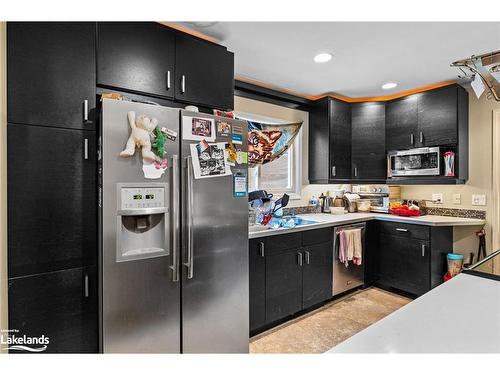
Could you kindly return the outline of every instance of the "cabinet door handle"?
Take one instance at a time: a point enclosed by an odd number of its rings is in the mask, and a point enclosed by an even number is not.
[[[357,177],[358,175],[357,167],[354,167],[354,176]]]
[[[84,100],[83,103],[83,121],[88,121],[89,111],[88,104],[88,100]]]
[[[259,242],[259,249],[260,255],[261,257],[265,257],[265,246],[264,242]]]
[[[302,267],[303,265],[303,254],[300,252],[297,253],[298,259],[298,265]]]
[[[426,245],[422,244],[421,249],[422,253],[422,257],[425,257]]]
[[[166,76],[166,89],[169,90],[170,90],[171,86],[171,74],[170,70],[168,70]]]
[[[181,93],[184,94],[186,89],[186,79],[185,75],[182,75],[181,80]]]
[[[396,228],[396,231],[404,232],[408,232],[408,229],[402,228]]]
[[[410,143],[413,147],[414,143],[414,135],[412,132],[410,135]]]
[[[422,130],[419,134],[419,139],[420,143],[422,143],[423,145],[424,140],[424,136]]]
[[[84,297],[87,298],[89,297],[89,279],[88,274],[85,274],[84,279]]]
[[[305,261],[308,266],[310,263],[310,253],[309,251],[305,251]]]
[[[332,176],[335,177],[336,175],[336,167],[334,166],[332,166]]]
[[[88,160],[89,156],[88,149],[88,140],[86,137],[84,140],[84,159],[87,160]]]

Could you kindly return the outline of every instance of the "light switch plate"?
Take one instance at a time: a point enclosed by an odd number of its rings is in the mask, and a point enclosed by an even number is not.
[[[473,194],[472,197],[472,205],[477,206],[486,206],[486,195],[482,194]]]
[[[432,199],[433,203],[438,203],[442,204],[443,202],[443,193],[433,193],[432,195]]]
[[[461,194],[457,193],[458,194],[453,194],[453,204],[461,204]]]

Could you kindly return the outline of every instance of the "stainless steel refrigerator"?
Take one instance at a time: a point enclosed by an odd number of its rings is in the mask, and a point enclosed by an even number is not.
[[[182,118],[194,118],[225,122],[234,128],[246,129],[245,122],[148,104],[104,99],[102,103],[100,147],[100,226],[101,278],[100,283],[101,299],[100,312],[101,351],[107,353],[247,353],[249,336],[248,259],[248,206],[246,194],[241,192],[241,182],[246,178],[247,166],[244,159],[232,166],[230,175],[195,179],[190,144],[200,143],[195,140],[183,141]],[[159,127],[165,127],[171,138],[165,140],[168,167],[159,179],[145,179],[140,149],[136,149],[133,156],[121,157],[131,130],[128,120],[129,111],[157,119]],[[246,151],[247,132],[243,131],[240,137],[242,151]],[[228,133],[221,137],[215,128],[218,135],[214,142],[228,142]],[[239,194],[235,194],[236,175],[240,177]]]

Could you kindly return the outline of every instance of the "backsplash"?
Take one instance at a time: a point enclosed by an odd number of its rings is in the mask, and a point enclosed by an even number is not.
[[[456,217],[466,218],[481,219],[486,219],[486,211],[481,210],[467,209],[448,208],[440,207],[425,207],[424,210],[426,215],[436,215]]]
[[[486,211],[481,210],[465,209],[448,208],[440,207],[425,207],[421,210],[425,211],[423,213],[427,215],[436,215],[465,218],[482,219],[482,220],[486,219]],[[287,207],[283,208],[283,214],[286,216],[294,214],[298,215],[302,214],[321,213],[321,207],[303,206],[298,207]]]
[[[299,207],[287,207],[283,208],[283,214],[286,216],[293,214],[293,213],[298,214],[306,214],[317,213],[321,213],[321,207],[317,206],[318,207],[308,206],[301,206]]]

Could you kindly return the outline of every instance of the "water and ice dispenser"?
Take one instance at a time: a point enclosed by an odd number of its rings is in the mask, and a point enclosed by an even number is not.
[[[119,183],[117,187],[117,230],[116,237],[117,241],[116,256],[116,261],[121,262],[169,255],[169,221],[168,192],[168,183]]]

